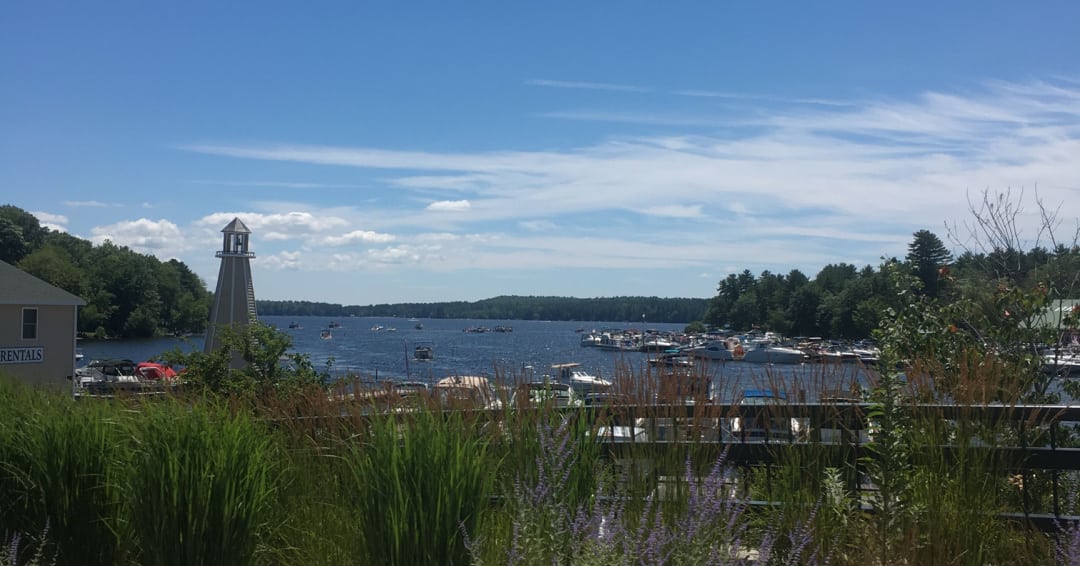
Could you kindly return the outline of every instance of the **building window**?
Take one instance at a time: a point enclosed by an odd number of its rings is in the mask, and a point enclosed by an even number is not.
[[[38,308],[23,308],[22,313],[22,340],[37,340],[38,313]]]

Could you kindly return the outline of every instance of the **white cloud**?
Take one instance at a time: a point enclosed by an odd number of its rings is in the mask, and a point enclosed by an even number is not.
[[[661,205],[659,206],[651,206],[643,208],[642,213],[651,216],[675,218],[697,218],[702,217],[702,205]]]
[[[557,225],[553,222],[549,220],[531,220],[519,222],[519,226],[526,230],[536,232],[543,232],[552,231],[557,229]]]
[[[296,251],[283,251],[264,257],[258,258],[258,265],[277,270],[295,270],[300,269],[303,265],[302,261],[303,253]]]
[[[51,230],[62,232],[67,232],[66,226],[69,222],[68,216],[40,211],[32,211],[29,213],[36,217],[42,226]]]
[[[651,267],[674,264],[749,267],[765,264],[803,266],[860,258],[874,264],[881,255],[901,254],[913,231],[969,216],[967,197],[969,190],[1039,187],[1040,197],[1053,206],[1062,203],[1061,218],[1080,218],[1080,200],[1074,199],[1080,161],[1080,85],[1029,83],[990,83],[973,93],[931,92],[905,100],[872,99],[840,101],[730,94],[757,108],[736,114],[693,113],[684,98],[672,113],[654,109],[616,113],[577,110],[549,115],[665,125],[664,135],[611,138],[577,148],[543,151],[436,152],[293,145],[191,145],[188,150],[237,158],[376,169],[385,173],[379,182],[404,194],[405,204],[365,203],[364,209],[334,209],[288,214],[299,206],[285,203],[277,214],[221,213],[196,224],[215,231],[237,215],[269,241],[289,237],[313,241],[336,241],[360,227],[374,234],[394,233],[400,245],[349,258],[359,266],[436,261],[446,269],[509,266]],[[489,232],[497,224],[531,231],[529,237]],[[569,83],[536,85],[583,88],[604,83]],[[432,201],[450,190],[468,198]],[[422,244],[446,237],[440,250],[425,249]],[[429,203],[424,209],[403,214],[404,206]],[[559,239],[536,239],[557,227]],[[724,239],[738,239],[737,245],[717,246]]]
[[[324,237],[322,243],[332,246],[342,246],[357,243],[385,243],[394,240],[394,236],[389,234],[384,234],[371,231],[354,230],[345,234]]]
[[[102,207],[115,206],[97,201],[90,200],[92,201],[64,201],[63,204],[70,207]]]
[[[557,88],[578,89],[644,93],[651,92],[651,89],[630,85],[593,82],[570,81],[537,79],[530,79],[525,81],[525,84],[532,86],[552,87]]]
[[[253,212],[218,212],[203,217],[195,222],[195,226],[218,231],[235,218],[239,218],[253,232],[273,234],[272,239],[304,238],[311,235],[339,230],[349,226],[348,220],[334,216],[317,216],[309,212],[296,212],[268,214]]]
[[[466,200],[457,200],[455,201],[439,201],[433,202],[426,207],[426,210],[444,212],[460,212],[469,210],[471,207],[470,201]]]
[[[183,234],[177,225],[170,221],[162,219],[157,221],[143,218],[132,221],[123,221],[113,224],[93,228],[91,240],[96,244],[100,244],[107,240],[115,244],[129,247],[141,253],[153,253],[159,257],[173,255],[186,249]]]

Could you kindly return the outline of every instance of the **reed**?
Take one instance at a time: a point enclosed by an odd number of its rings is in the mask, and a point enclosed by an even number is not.
[[[104,405],[74,403],[71,399],[41,391],[30,391],[19,386],[5,385],[0,395],[5,399],[0,437],[0,459],[3,463],[4,530],[17,533],[40,533],[46,531],[45,550],[59,564],[116,564],[125,556],[124,541],[120,537],[119,496],[116,487],[120,475],[117,463],[123,460],[115,411]],[[24,548],[29,552],[38,552],[31,543]]]
[[[355,514],[360,552],[352,562],[373,564],[464,564],[468,558],[463,533],[474,529],[479,518],[487,508],[492,494],[493,471],[499,464],[491,459],[490,442],[483,429],[483,421],[459,411],[418,410],[413,412],[372,415],[363,429],[341,448],[342,500]]]
[[[130,531],[138,545],[138,562],[150,565],[253,564],[260,553],[260,546],[275,529],[275,498],[281,478],[278,448],[271,433],[244,414],[234,414],[212,403],[193,404],[167,403],[143,406],[128,428],[130,454],[123,486]]]

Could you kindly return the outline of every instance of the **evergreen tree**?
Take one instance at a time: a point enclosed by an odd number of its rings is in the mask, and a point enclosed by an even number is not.
[[[939,293],[939,269],[951,262],[951,254],[937,235],[927,230],[921,230],[914,233],[914,238],[908,249],[906,260],[911,267],[913,273],[923,283],[923,294],[930,297],[937,297]]]

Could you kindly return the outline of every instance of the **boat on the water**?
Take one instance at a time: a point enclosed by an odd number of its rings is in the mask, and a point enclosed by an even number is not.
[[[749,363],[792,364],[799,364],[808,360],[808,355],[802,350],[777,344],[759,344],[751,347],[745,350],[742,360]]]
[[[434,345],[430,342],[419,342],[415,344],[413,357],[416,361],[430,361],[434,359]]]
[[[611,388],[612,382],[591,374],[584,370],[581,363],[569,363],[555,364],[551,366],[553,376],[557,382],[564,383],[571,387],[581,394],[585,394],[589,392],[605,390]]]
[[[327,329],[325,329],[320,332],[320,338],[324,340],[328,340],[333,338],[331,330]]]

